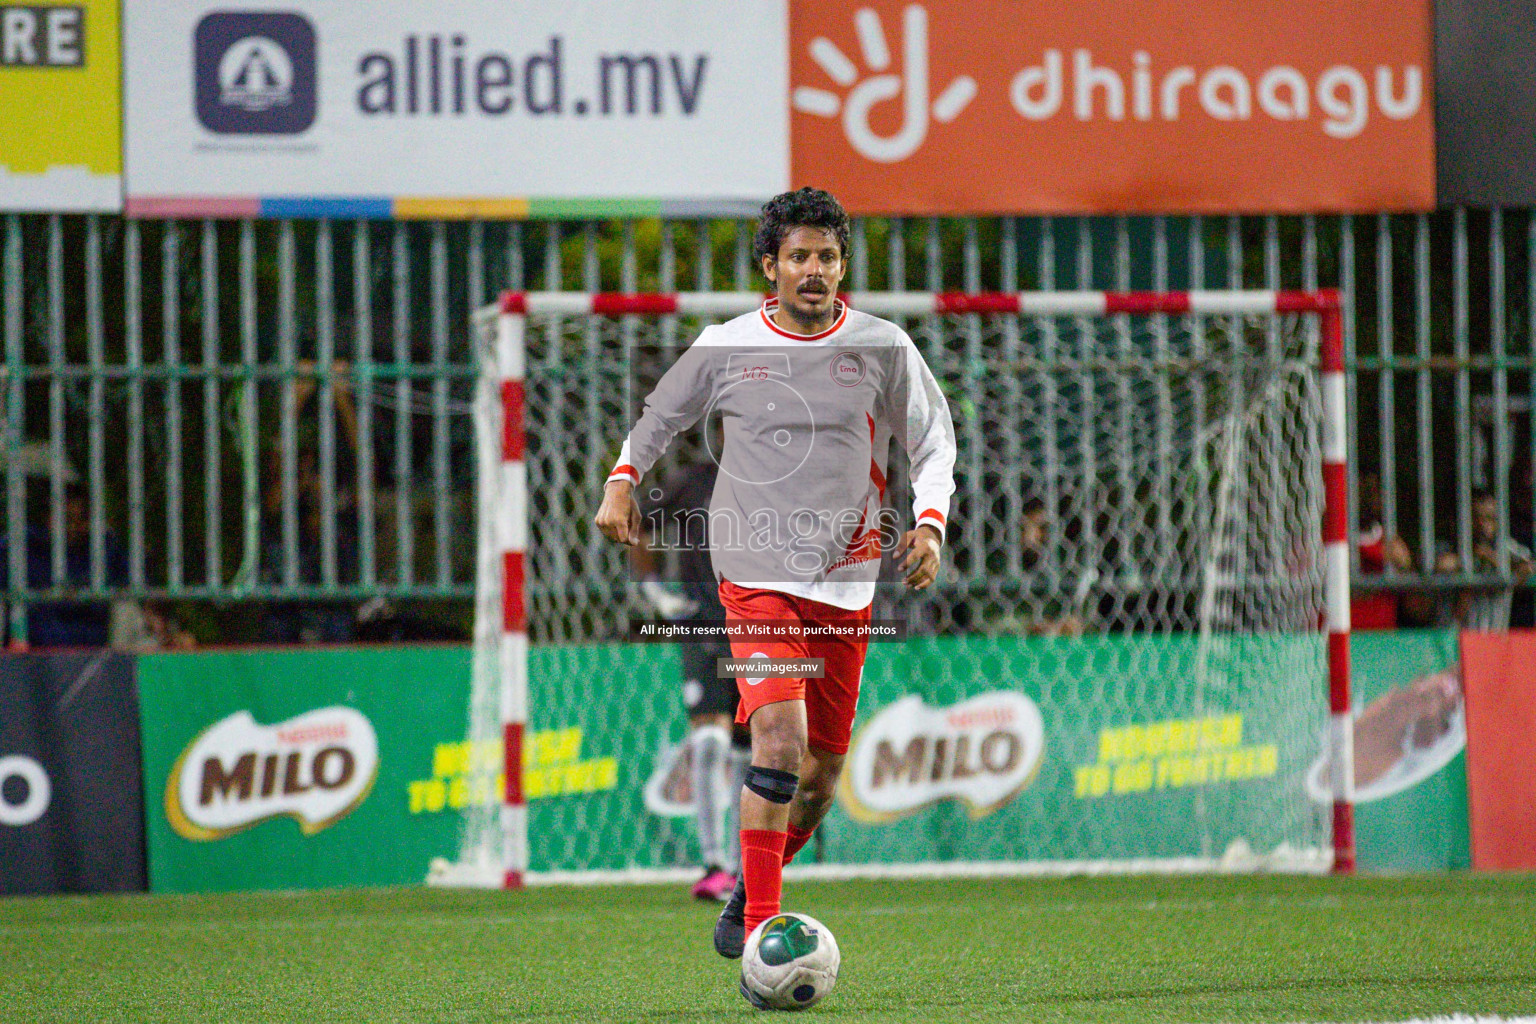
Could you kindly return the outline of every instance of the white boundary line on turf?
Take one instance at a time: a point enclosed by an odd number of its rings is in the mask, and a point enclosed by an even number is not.
[[[1240,860],[1199,858],[1137,859],[1114,861],[995,861],[841,865],[835,864],[792,865],[784,870],[786,880],[914,879],[1087,876],[1145,874],[1211,874],[1255,872],[1298,874],[1325,874],[1332,860],[1328,851],[1292,851],[1280,857],[1245,857]],[[574,885],[657,884],[691,882],[698,878],[699,868],[682,868],[536,872],[525,876],[528,885]]]
[[[1463,1014],[1413,1019],[1399,1022],[1390,1022],[1390,1024],[1536,1024],[1536,1017],[1528,1016],[1509,1017],[1495,1016],[1478,1016]]]

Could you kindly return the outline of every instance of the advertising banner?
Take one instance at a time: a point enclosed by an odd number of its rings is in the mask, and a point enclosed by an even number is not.
[[[1462,653],[1466,684],[1466,715],[1468,734],[1467,773],[1473,867],[1480,870],[1536,870],[1536,763],[1531,756],[1536,726],[1536,631],[1514,631],[1507,633],[1462,633]]]
[[[895,864],[955,860],[1068,862],[1244,856],[1315,831],[1316,813],[1303,793],[1303,776],[1316,748],[1315,729],[1324,711],[1294,701],[1294,679],[1273,676],[1276,665],[1314,661],[1308,637],[1233,637],[1231,663],[1250,668],[1202,694],[1191,682],[1200,656],[1197,636],[1142,637],[1102,635],[1080,637],[927,637],[870,646],[853,740],[834,811],[824,826],[822,853],[827,861]]]
[[[138,723],[134,697],[134,662],[130,656],[103,651],[72,654],[0,654],[0,895],[137,891],[145,887],[144,836],[141,798]]]
[[[1303,657],[1321,669],[1321,646],[1313,638],[1246,638],[1233,642],[1234,662],[1254,666],[1219,699],[1167,681],[1194,669],[1199,651],[1196,637],[927,637],[869,645],[854,739],[837,800],[804,862],[897,864],[955,860],[1075,861],[1197,857],[1270,850],[1301,833],[1318,835],[1327,807],[1310,802],[1303,786],[1326,715],[1320,689],[1313,703],[1293,700],[1295,679],[1274,677],[1273,668]],[[533,871],[576,871],[697,865],[691,797],[676,647],[662,643],[535,649],[530,681],[530,723],[541,745],[528,753],[530,864]],[[593,700],[591,687],[572,680],[601,680],[601,699]],[[468,753],[443,759],[455,766],[471,759]]]
[[[783,0],[721,4],[684,0],[629,5],[587,0],[556,4],[467,0],[431,5],[405,0],[361,4],[330,0],[167,3],[127,0],[127,206],[130,216],[235,215],[404,217],[597,215],[615,212],[676,214],[743,203],[747,211],[788,181],[786,14]]]
[[[1320,680],[1322,650],[1313,637],[1229,638],[1228,671],[1202,693],[1188,683],[1201,654],[1197,636],[927,637],[870,646],[854,737],[836,802],[804,862],[898,865],[950,860],[1072,862],[1226,857],[1234,866],[1298,840],[1324,846],[1331,796],[1318,790],[1326,715],[1321,690],[1284,674],[1284,666],[1314,664]],[[456,856],[461,810],[473,802],[497,803],[501,742],[465,739],[470,653],[466,647],[157,655],[142,658],[145,778],[151,884],[156,892],[420,883],[434,858]],[[549,873],[695,866],[699,863],[677,645],[660,643],[535,646],[530,653],[529,725],[523,751],[531,871]],[[1467,865],[1455,634],[1436,632],[1358,638],[1360,857],[1366,868],[1423,870]]]
[[[858,212],[922,214],[1157,212],[1161,213],[1427,210],[1435,204],[1431,11],[1429,2],[1292,0],[1127,6],[1114,0],[1061,0],[1026,5],[1002,0],[877,0],[835,8],[805,0],[791,0],[790,52],[794,183],[826,186]]]
[[[1436,31],[1436,125],[1439,202],[1444,206],[1499,207],[1536,205],[1536,77],[1531,74],[1532,53],[1536,53],[1536,0],[1510,0],[1496,5],[1472,0],[1437,0],[1435,7]]]
[[[0,1],[0,211],[115,212],[121,208],[121,129],[118,0],[51,0],[22,3]]]
[[[452,855],[458,847],[456,818],[412,813],[413,804],[424,799],[415,783],[431,774],[436,739],[464,736],[470,669],[467,648],[388,648],[175,653],[143,655],[139,670],[150,883],[153,892],[180,892],[419,883],[432,857]]]
[[[1446,630],[1359,631],[1351,636],[1351,689],[1355,712],[1354,759],[1357,864],[1361,870],[1422,871],[1465,869],[1471,863],[1467,821],[1467,769],[1468,701],[1464,699],[1456,632]],[[1321,807],[1331,802],[1326,758],[1320,754],[1308,775],[1308,791]]]
[[[401,0],[363,6],[328,0],[127,4],[127,203],[132,216],[538,217],[753,212],[766,197],[804,183],[832,189],[855,214],[1307,212],[1432,209],[1436,195],[1430,4],[1391,0],[1143,6],[1131,18],[1112,0],[1021,5],[1002,0],[879,0],[840,6],[781,0],[725,5],[683,0],[623,7],[592,0],[550,6],[467,0],[432,7]]]

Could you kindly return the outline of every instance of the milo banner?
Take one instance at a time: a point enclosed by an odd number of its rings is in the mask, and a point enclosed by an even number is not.
[[[1254,867],[1287,845],[1325,852],[1330,845],[1321,643],[1310,637],[1227,637],[1202,645],[1198,636],[1108,637],[930,637],[870,646],[854,737],[834,808],[802,862],[899,865],[952,860],[1050,863],[1218,860],[1233,868]],[[530,825],[534,871],[620,869],[696,864],[682,714],[675,688],[675,647],[618,645],[549,651],[534,667],[530,710],[545,747],[531,756]],[[1432,630],[1355,637],[1357,821],[1360,864],[1369,871],[1464,868],[1468,864],[1462,703],[1454,632]],[[601,680],[602,701],[570,680]]]
[[[1323,716],[1320,690],[1310,699],[1308,679],[1320,680],[1320,646],[1310,637],[1230,637],[1221,649],[1202,647],[1198,636],[1140,637],[1103,635],[1070,638],[1024,636],[928,638],[872,647],[836,813],[825,823],[824,856],[834,862],[915,863],[934,861],[1122,862],[1248,856],[1319,834],[1317,812],[1304,797],[1302,782]]]
[[[377,885],[421,882],[431,857],[452,855],[457,846],[456,821],[447,815],[412,813],[413,806],[427,803],[416,782],[432,777],[435,740],[463,737],[468,695],[469,651],[463,648],[383,648],[155,654],[140,658],[139,671],[150,888],[162,892]]]
[[[1463,869],[1470,865],[1467,790],[1467,713],[1455,631],[1395,631],[1358,632],[1351,637],[1351,687],[1356,720],[1354,734],[1355,811],[1358,866],[1363,870],[1420,871]],[[1308,793],[1321,805],[1329,801],[1325,761],[1319,756],[1308,774]]]
[[[1326,808],[1309,800],[1304,784],[1325,724],[1320,643],[1314,638],[1230,638],[1221,650],[1202,648],[1197,637],[927,638],[870,646],[854,737],[837,802],[803,862],[894,864],[957,860],[1088,861],[1211,857],[1270,849],[1303,834],[1322,844]],[[675,646],[600,645],[535,652],[530,689],[530,725],[542,742],[528,753],[531,861],[533,871],[621,870],[698,864]]]
[[[802,862],[897,865],[949,861],[1070,863],[1212,860],[1247,868],[1288,845],[1322,852],[1328,844],[1322,644],[1313,636],[1208,637],[1189,636],[927,637],[870,646],[853,742],[835,805]],[[178,891],[420,883],[434,858],[456,855],[461,810],[474,801],[494,802],[500,742],[471,743],[465,733],[471,657],[468,647],[153,654],[139,660],[150,887]],[[523,758],[532,871],[548,873],[694,867],[698,857],[677,646],[664,643],[534,647],[530,658],[529,727]],[[1466,867],[1465,734],[1453,632],[1400,633],[1355,637],[1359,862],[1369,870]]]

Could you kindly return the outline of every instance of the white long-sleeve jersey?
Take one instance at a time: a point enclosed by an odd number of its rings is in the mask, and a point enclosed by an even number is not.
[[[913,342],[897,325],[842,305],[831,329],[811,337],[784,332],[771,319],[777,301],[769,300],[758,310],[705,330],[656,384],[608,479],[626,479],[638,486],[677,434],[706,416],[723,416],[724,445],[710,508],[709,537],[715,575],[741,586],[766,588],[852,610],[865,608],[873,601],[882,545],[879,529],[891,442],[895,439],[908,453],[914,523],[932,525],[943,535],[954,488],[955,439],[947,402]]]

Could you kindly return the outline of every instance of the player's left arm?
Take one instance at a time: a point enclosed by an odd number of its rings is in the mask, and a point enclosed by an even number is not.
[[[955,489],[953,470],[956,454],[955,432],[945,396],[914,344],[903,336],[906,357],[904,429],[901,434],[908,457],[916,527],[904,534],[897,550],[908,587],[917,590],[928,588],[938,577],[951,498]]]

